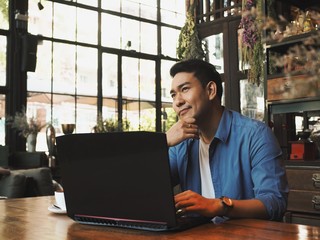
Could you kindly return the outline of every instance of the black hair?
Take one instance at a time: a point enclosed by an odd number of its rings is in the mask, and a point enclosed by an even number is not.
[[[221,101],[223,91],[222,84],[221,75],[217,72],[215,67],[211,64],[205,61],[197,59],[189,59],[191,60],[187,60],[181,61],[176,63],[171,67],[170,72],[171,77],[174,77],[176,74],[181,72],[194,73],[194,76],[200,81],[202,86],[205,88],[210,81],[216,82],[215,83],[217,87],[217,95],[220,99]]]

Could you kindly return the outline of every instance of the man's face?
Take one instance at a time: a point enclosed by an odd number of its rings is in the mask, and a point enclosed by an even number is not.
[[[193,118],[197,120],[202,113],[205,113],[209,103],[208,92],[202,86],[199,80],[191,73],[181,72],[176,74],[172,80],[172,84],[170,93],[173,100],[173,108],[178,115],[180,119]]]

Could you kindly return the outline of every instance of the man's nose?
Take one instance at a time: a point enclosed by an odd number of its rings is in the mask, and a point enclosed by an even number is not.
[[[180,95],[182,94],[176,94],[174,102],[174,104],[178,107],[182,106],[184,103],[185,102],[182,96]]]

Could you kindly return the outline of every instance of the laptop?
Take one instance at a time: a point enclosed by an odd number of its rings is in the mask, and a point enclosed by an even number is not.
[[[105,133],[70,134],[56,137],[58,159],[61,169],[62,183],[64,190],[68,216],[79,223],[157,231],[183,230],[211,221],[207,218],[193,215],[180,216],[175,208],[173,189],[171,180],[167,141],[165,133],[147,132],[111,132]]]

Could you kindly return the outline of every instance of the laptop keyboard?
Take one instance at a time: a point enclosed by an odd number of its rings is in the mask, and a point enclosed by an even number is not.
[[[131,228],[145,230],[151,230],[156,231],[154,230],[162,231],[168,229],[167,225],[166,224],[154,223],[148,223],[144,222],[142,223],[138,222],[134,222],[122,220],[115,220],[102,218],[98,218],[83,216],[76,216],[75,215],[74,220],[80,223],[87,224],[96,225],[109,226],[118,227]]]

